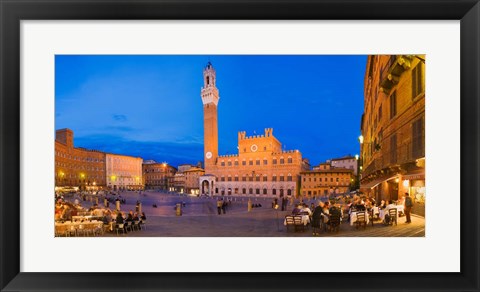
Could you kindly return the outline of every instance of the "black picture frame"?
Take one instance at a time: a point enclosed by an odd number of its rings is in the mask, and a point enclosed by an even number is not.
[[[0,155],[0,238],[1,244],[0,291],[134,291],[209,291],[213,290],[238,291],[292,291],[305,290],[332,291],[479,291],[479,189],[479,84],[480,6],[477,0],[456,1],[448,0],[427,1],[329,0],[276,1],[264,0],[255,1],[251,0],[176,0],[111,1],[67,0],[0,0],[1,42]],[[461,20],[461,272],[457,273],[233,273],[20,273],[20,266],[20,82],[20,20],[46,20],[50,19],[114,20],[141,19],[274,19],[285,20],[302,19],[371,20],[419,19],[432,20]]]

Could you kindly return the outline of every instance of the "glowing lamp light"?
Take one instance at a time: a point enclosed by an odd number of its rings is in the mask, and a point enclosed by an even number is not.
[[[363,144],[364,139],[363,135],[361,135],[358,137],[360,144]]]
[[[395,183],[398,183],[399,182],[399,178],[396,178],[395,181]]]
[[[409,185],[409,180],[404,180],[403,182],[403,186],[406,187],[410,186]]]
[[[357,153],[355,156],[356,161],[357,160],[359,159],[359,155]]]

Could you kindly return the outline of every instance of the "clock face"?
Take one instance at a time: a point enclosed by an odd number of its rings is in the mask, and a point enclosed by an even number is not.
[[[252,146],[251,144],[251,150],[252,152],[256,152],[258,149],[257,145],[253,144]]]
[[[206,158],[209,159],[212,157],[212,153],[211,152],[207,152],[206,154]]]

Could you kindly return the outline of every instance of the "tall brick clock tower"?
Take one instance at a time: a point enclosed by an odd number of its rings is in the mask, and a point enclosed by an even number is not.
[[[219,92],[216,86],[216,74],[215,70],[209,61],[203,71],[204,85],[201,90],[201,96],[203,104],[204,116],[204,149],[205,173],[210,173],[215,164],[218,154],[218,132],[217,109],[219,98]]]

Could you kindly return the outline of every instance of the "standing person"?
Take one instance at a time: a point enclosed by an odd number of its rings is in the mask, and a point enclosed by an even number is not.
[[[223,214],[227,214],[226,213],[227,202],[225,201],[223,201],[222,208]]]
[[[411,223],[411,211],[413,204],[413,202],[411,198],[408,193],[405,193],[404,210],[405,208],[406,222],[404,222],[408,224]]]
[[[222,200],[219,198],[217,201],[217,209],[218,215],[221,215],[222,208],[223,204]]]

